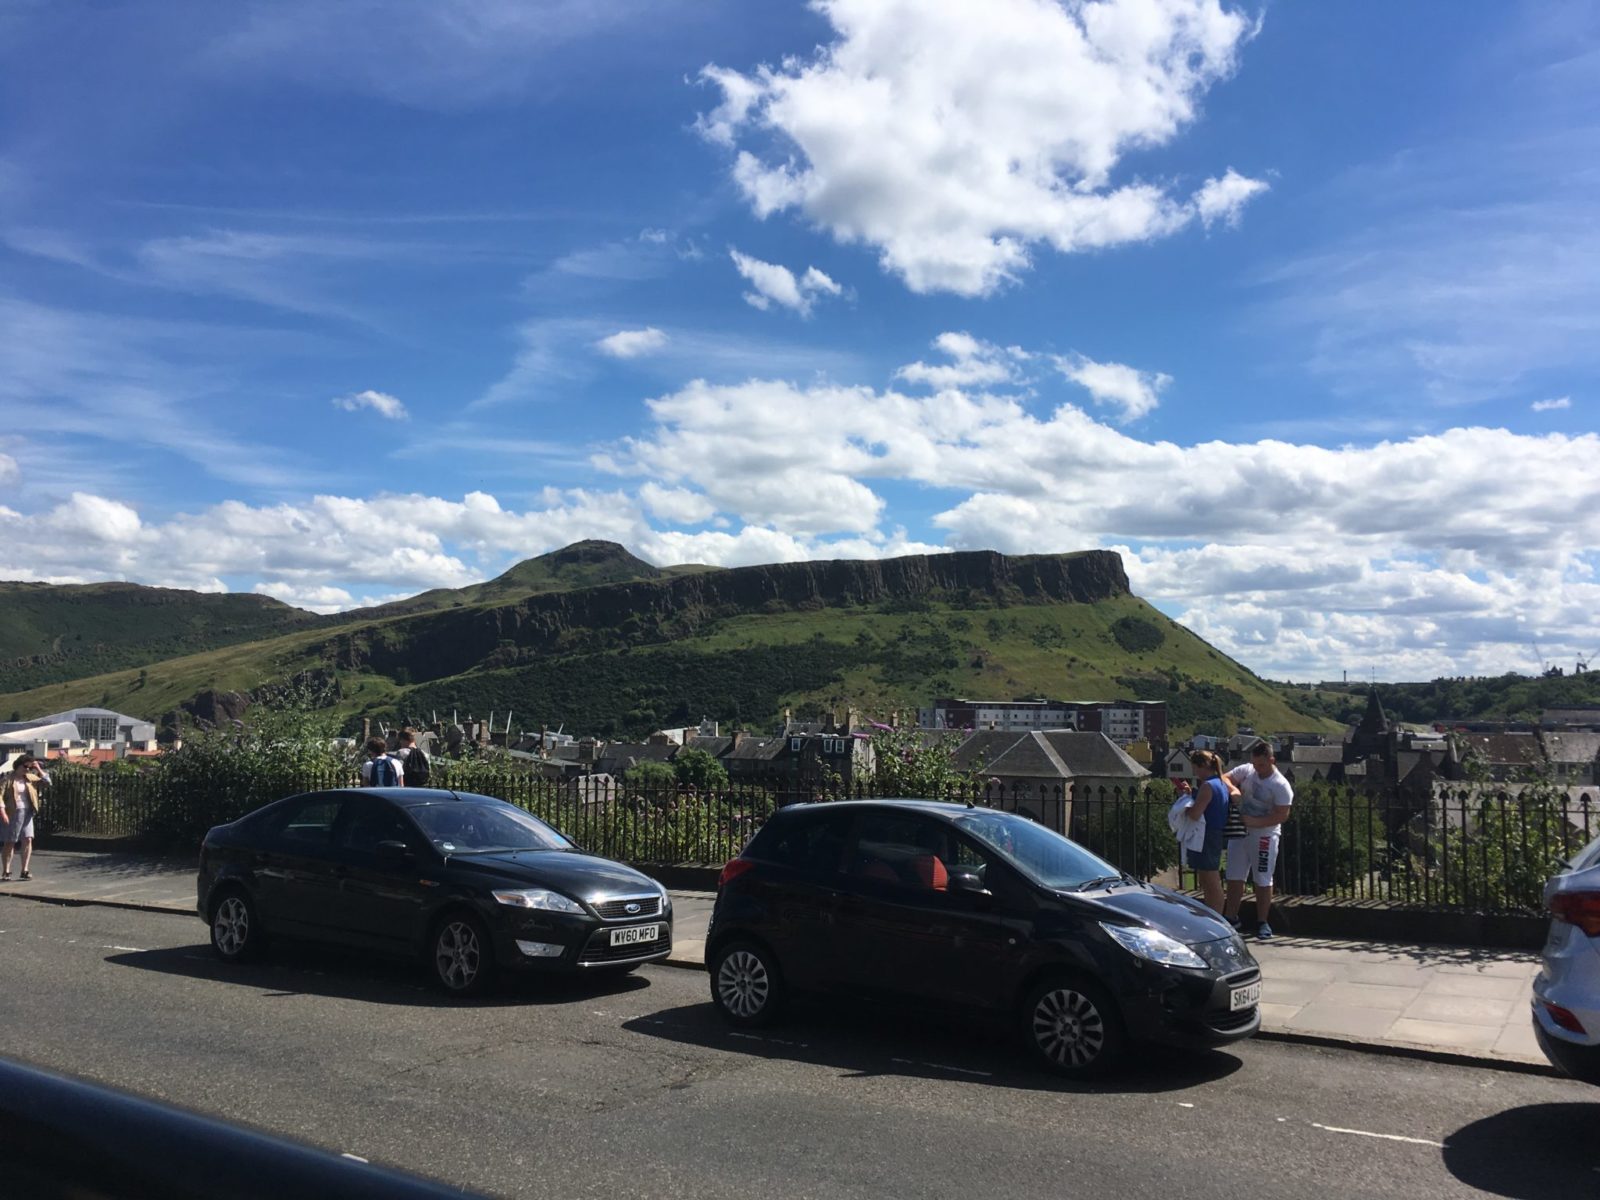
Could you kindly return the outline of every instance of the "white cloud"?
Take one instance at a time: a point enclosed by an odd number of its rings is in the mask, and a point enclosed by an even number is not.
[[[0,453],[0,486],[12,486],[18,483],[21,477],[20,468],[15,458],[9,455]]]
[[[653,482],[646,482],[639,490],[640,499],[654,516],[678,524],[700,524],[711,518],[716,509],[704,495],[682,488],[667,488]]]
[[[668,335],[658,328],[652,326],[641,329],[622,330],[599,340],[594,344],[603,353],[614,358],[629,359],[652,353],[665,347],[669,340]]]
[[[403,403],[393,395],[375,390],[364,390],[357,393],[335,398],[330,402],[335,406],[346,411],[355,412],[365,409],[373,411],[390,420],[404,420],[408,418],[408,414]]]
[[[1238,226],[1245,205],[1257,195],[1268,190],[1269,186],[1265,181],[1248,178],[1229,168],[1223,177],[1208,179],[1194,197],[1194,208],[1200,220],[1208,228],[1219,222],[1231,227]]]
[[[1539,413],[1551,411],[1562,411],[1571,409],[1571,398],[1566,396],[1533,402],[1530,407],[1533,412]]]
[[[730,257],[739,273],[754,289],[744,294],[744,299],[753,306],[764,311],[774,303],[806,316],[810,314],[815,300],[819,295],[840,296],[842,287],[813,265],[798,280],[790,268],[762,261],[730,248]]]
[[[1142,371],[1124,364],[1096,362],[1081,355],[1055,358],[1058,369],[1068,378],[1086,388],[1097,405],[1110,406],[1118,411],[1119,421],[1126,423],[1146,415],[1158,407],[1160,393],[1172,382],[1171,377],[1163,373]]]
[[[964,332],[945,332],[934,340],[934,347],[952,358],[953,362],[933,365],[920,361],[902,366],[895,372],[896,378],[938,389],[984,386],[1015,382],[1017,378],[1016,364],[1028,356],[1016,348],[1004,349],[979,340]]]
[[[656,428],[628,443],[611,467],[704,495],[739,533],[659,534],[655,551],[741,559],[750,544],[775,557],[880,547],[887,505],[874,483],[908,484],[948,498],[930,519],[952,548],[990,548],[1016,553],[1121,547],[1136,588],[1260,671],[1307,677],[1376,668],[1388,678],[1524,666],[1519,617],[1552,643],[1581,654],[1599,643],[1600,481],[1591,470],[1600,435],[1534,437],[1479,427],[1337,449],[1272,441],[1225,445],[1144,441],[1096,420],[1071,403],[1048,408],[1027,397],[965,392],[954,386],[924,397],[860,387],[753,380],[726,387],[697,382],[649,403]],[[974,358],[985,344],[967,334],[941,338],[941,349]]]
[[[320,613],[336,612],[356,606],[356,600],[349,591],[343,588],[325,585],[313,585],[299,586],[283,582],[257,583],[251,590],[256,594],[269,596],[297,608]]]
[[[1232,172],[1207,182],[1192,199],[1178,200],[1153,183],[1112,181],[1126,153],[1166,144],[1195,119],[1203,93],[1235,70],[1239,49],[1254,31],[1250,21],[1213,0],[1125,0],[1066,5],[1048,0],[815,0],[837,36],[813,55],[747,73],[712,65],[701,74],[724,98],[697,126],[709,141],[738,149],[732,176],[759,216],[793,207],[844,242],[864,242],[879,250],[881,263],[915,290],[984,295],[1026,270],[1035,243],[1068,253],[1166,236],[1194,220],[1232,219],[1259,183]]]

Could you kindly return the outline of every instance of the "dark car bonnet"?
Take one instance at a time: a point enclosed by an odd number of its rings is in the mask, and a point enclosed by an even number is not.
[[[1096,905],[1154,928],[1187,944],[1196,944],[1228,937],[1233,932],[1222,917],[1194,901],[1164,888],[1144,884],[1134,887],[1118,887],[1107,892],[1074,896],[1079,899],[1092,898]]]
[[[659,886],[653,879],[634,869],[597,856],[565,851],[536,851],[527,850],[455,855],[451,860],[453,866],[473,868],[496,875],[517,886],[547,887],[582,898],[603,895],[652,895]]]

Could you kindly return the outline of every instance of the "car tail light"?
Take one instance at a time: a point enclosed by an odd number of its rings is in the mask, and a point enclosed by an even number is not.
[[[1580,1035],[1587,1036],[1587,1032],[1578,1017],[1569,1010],[1561,1006],[1545,1001],[1539,1001],[1543,1005],[1551,1019],[1558,1027]]]
[[[1575,925],[1590,937],[1600,937],[1600,892],[1576,892],[1572,893],[1558,893],[1550,899],[1550,908],[1556,918]]]
[[[736,858],[729,861],[724,867],[719,877],[718,884],[719,889],[725,885],[732,882],[755,867],[755,863],[751,860]]]

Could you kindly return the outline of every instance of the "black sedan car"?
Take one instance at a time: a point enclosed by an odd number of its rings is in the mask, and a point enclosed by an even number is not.
[[[203,842],[197,886],[199,915],[210,925],[213,948],[226,961],[253,957],[275,935],[347,945],[423,959],[446,992],[467,995],[484,987],[497,967],[550,972],[625,971],[669,955],[673,918],[667,892],[655,881],[626,865],[589,855],[548,825],[509,803],[485,796],[430,789],[336,789],[286,798],[209,832]]]
[[[1028,1044],[1047,1067],[1065,1074],[1090,1074],[1109,1068],[1130,1040],[1212,1047],[1250,1037],[1259,1027],[1260,970],[1246,946],[1219,915],[1179,893],[1132,879],[1068,839],[1016,814],[938,802],[895,800],[797,805],[779,811],[723,871],[706,944],[713,1002],[734,1025],[757,1026],[773,1020],[793,992],[852,994],[919,1010],[930,1006],[985,1011],[1016,1020]]]

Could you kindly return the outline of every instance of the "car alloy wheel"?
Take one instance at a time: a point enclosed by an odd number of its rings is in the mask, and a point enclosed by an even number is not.
[[[1033,1048],[1051,1070],[1070,1075],[1087,1075],[1097,1073],[1108,1067],[1120,1054],[1122,1038],[1117,1016],[1110,1002],[1099,989],[1085,982],[1057,980],[1035,989],[1025,1011],[1027,1030]]]
[[[253,956],[261,941],[253,907],[242,892],[231,890],[220,899],[213,910],[211,925],[211,938],[214,951],[223,959],[229,961],[243,961]]]
[[[750,943],[737,943],[724,950],[715,961],[712,982],[713,997],[718,1007],[729,1020],[737,1025],[756,1026],[767,1024],[776,1016],[782,1001],[782,984],[775,964],[766,950]]]
[[[478,990],[487,974],[486,949],[483,935],[475,922],[464,916],[453,916],[442,921],[434,940],[434,962],[436,976],[443,987],[452,993],[463,994]]]

